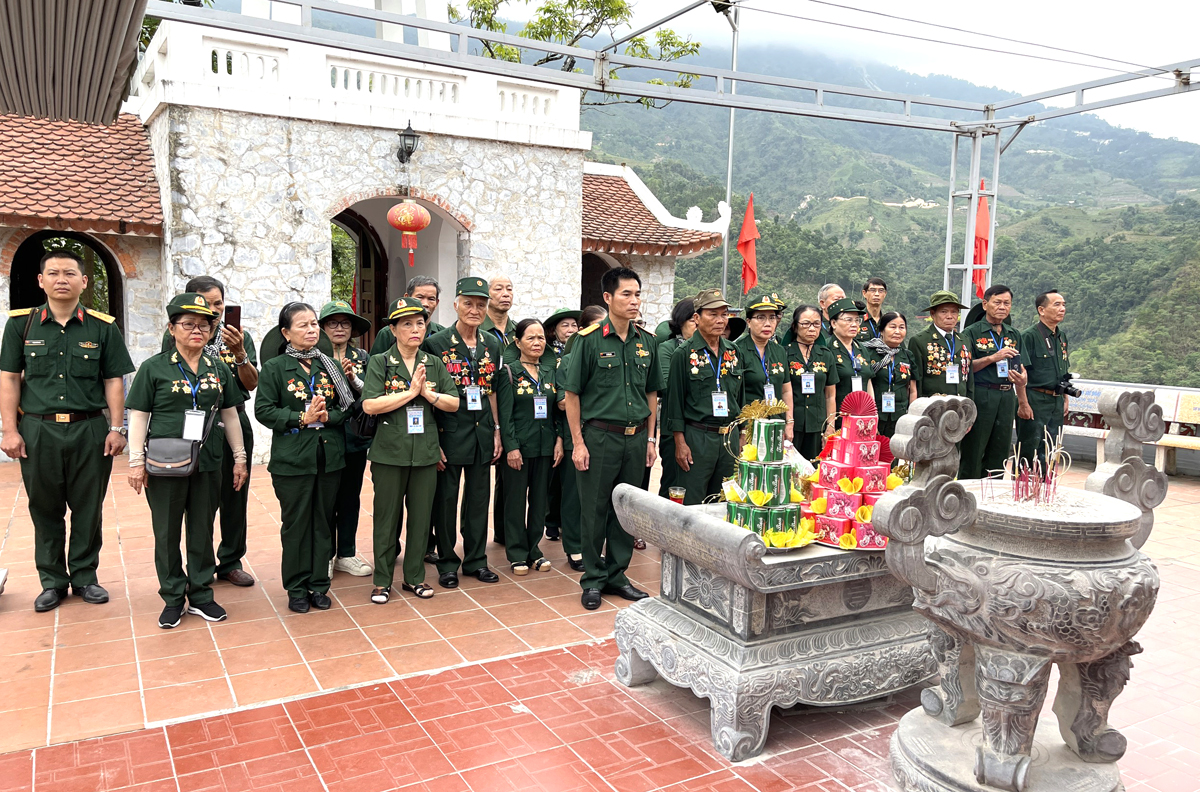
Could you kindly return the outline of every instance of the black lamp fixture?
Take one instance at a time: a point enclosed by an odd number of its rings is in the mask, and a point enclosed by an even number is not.
[[[398,133],[399,141],[399,145],[397,153],[397,157],[401,165],[407,165],[418,147],[420,137],[413,129],[410,121],[405,130]]]

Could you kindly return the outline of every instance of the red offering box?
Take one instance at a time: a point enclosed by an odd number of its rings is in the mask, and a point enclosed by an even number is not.
[[[888,541],[886,537],[876,532],[870,522],[864,523],[856,521],[852,524],[856,535],[857,547],[860,549],[884,549]]]
[[[829,517],[839,519],[853,519],[856,512],[862,504],[862,494],[851,494],[844,493],[839,490],[831,490],[826,494],[827,504],[827,509],[826,513]]]
[[[847,533],[852,529],[853,521],[848,519],[837,519],[824,515],[818,515],[817,520],[817,536],[818,540],[836,545],[841,536]]]
[[[852,465],[857,468],[877,465],[879,463],[880,445],[879,441],[851,441],[843,438],[840,445],[840,453],[839,460],[846,464]]]
[[[814,484],[811,489],[810,502],[826,496],[828,488],[818,484]]]
[[[853,479],[854,475],[855,466],[836,461],[826,461],[821,463],[819,470],[820,474],[818,483],[829,490],[836,490],[838,481],[843,478],[848,478]]]
[[[842,426],[841,435],[844,439],[857,442],[862,441],[869,442],[875,440],[877,432],[878,422],[878,416],[856,416],[851,415],[842,417]]]
[[[812,519],[814,520],[819,516],[812,512],[810,503],[801,504],[801,519]]]
[[[884,493],[887,489],[887,477],[890,471],[890,465],[866,465],[857,467],[854,475],[863,479],[862,493]]]
[[[865,492],[862,494],[863,500],[863,505],[868,505],[874,507],[880,498],[887,493],[883,492]]]

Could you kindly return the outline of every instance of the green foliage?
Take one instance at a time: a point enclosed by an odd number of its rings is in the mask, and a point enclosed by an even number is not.
[[[331,223],[332,251],[332,299],[339,299],[348,301],[352,299],[357,272],[358,254],[358,246],[355,240],[343,229],[339,225]]]
[[[143,19],[138,42],[138,53],[144,53],[158,28],[162,19],[146,15]],[[201,0],[206,7],[212,7],[214,0]],[[179,0],[171,0],[171,2],[179,2]]]
[[[85,307],[105,313],[110,313],[108,273],[100,254],[89,245],[70,238],[62,237],[51,237],[43,240],[42,244],[45,252],[58,249],[66,249],[83,258],[83,274],[88,278],[88,286],[80,297],[80,303]]]

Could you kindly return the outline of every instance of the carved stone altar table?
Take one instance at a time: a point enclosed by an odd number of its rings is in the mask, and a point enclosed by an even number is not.
[[[786,554],[770,555],[758,535],[724,521],[720,506],[684,507],[624,484],[613,495],[617,515],[627,531],[662,549],[661,595],[640,601],[615,616],[615,635],[620,654],[616,662],[616,677],[627,686],[646,684],[658,676],[710,700],[713,743],[726,758],[736,762],[758,755],[765,741],[772,706],[851,704],[893,693],[932,678],[936,669],[926,638],[926,622],[912,611],[913,590],[889,573],[882,552],[854,552],[813,545]]]

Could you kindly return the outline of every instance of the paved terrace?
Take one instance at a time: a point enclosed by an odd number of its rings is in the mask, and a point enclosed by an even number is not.
[[[512,578],[499,545],[489,545],[490,560],[503,582],[489,586],[464,577],[461,589],[419,602],[405,594],[383,607],[368,603],[369,579],[335,575],[330,612],[289,613],[279,583],[278,507],[265,470],[259,467],[252,486],[248,567],[260,584],[245,590],[217,583],[217,600],[229,610],[228,622],[212,625],[190,616],[174,631],[161,630],[148,507],[126,486],[123,461],[118,461],[108,499],[100,576],[113,601],[94,607],[74,598],[52,613],[34,614],[31,603],[40,589],[32,564],[32,529],[17,464],[0,465],[0,496],[6,525],[0,557],[11,576],[0,606],[0,790],[276,791],[495,790],[699,790],[877,792],[891,788],[886,758],[889,737],[898,718],[918,701],[911,692],[890,703],[841,713],[775,712],[765,752],[755,760],[731,766],[708,743],[708,702],[661,682],[628,690],[613,679],[613,617],[624,601],[607,597],[601,611],[586,613],[559,543],[543,543],[555,571]],[[1200,686],[1195,669],[1195,626],[1200,620],[1200,548],[1193,538],[1200,523],[1200,479],[1174,478],[1147,547],[1163,575],[1158,605],[1139,638],[1146,652],[1136,657],[1132,679],[1111,717],[1131,741],[1121,769],[1129,791],[1192,792],[1200,786]],[[657,550],[636,553],[629,577],[653,594],[659,590]],[[366,482],[359,543],[369,560],[371,484]],[[1088,471],[1078,466],[1067,483],[1080,487]]]

